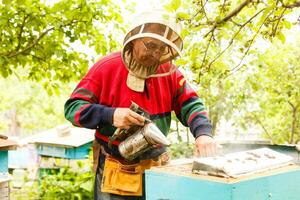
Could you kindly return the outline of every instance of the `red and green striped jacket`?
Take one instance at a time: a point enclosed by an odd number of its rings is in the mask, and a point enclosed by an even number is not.
[[[144,92],[137,92],[132,90],[127,87],[126,83],[128,72],[122,60],[120,52],[116,52],[103,58],[94,65],[79,83],[71,95],[70,99],[65,104],[65,116],[74,126],[96,129],[95,135],[97,140],[104,144],[108,141],[108,136],[112,135],[116,129],[112,124],[113,114],[116,107],[129,107],[132,100],[136,103],[150,114],[150,117],[164,134],[168,133],[171,121],[171,111],[175,111],[177,117],[184,126],[189,126],[191,131],[195,138],[201,135],[211,135],[211,125],[202,101],[188,84],[181,72],[177,70],[168,76],[162,77],[154,77],[148,78],[145,82],[145,87]],[[118,145],[118,141],[116,141],[113,145]],[[168,63],[163,65],[170,65]]]

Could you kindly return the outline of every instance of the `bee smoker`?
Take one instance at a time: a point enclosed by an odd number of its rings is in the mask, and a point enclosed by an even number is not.
[[[127,138],[119,144],[118,148],[120,153],[124,158],[128,160],[132,160],[139,156],[145,152],[155,147],[156,146],[168,146],[171,144],[170,143],[165,136],[158,128],[154,123],[150,122],[150,123],[145,124],[142,128],[138,130],[132,135]]]
[[[161,146],[168,146],[171,144],[166,137],[155,124],[151,121],[148,113],[136,104],[137,103],[132,102],[130,109],[141,115],[145,116],[145,125],[141,127],[142,126],[132,126],[129,130],[117,129],[111,138],[110,136],[109,141],[108,145],[110,149],[113,141],[120,138],[121,142],[118,147],[120,154],[126,159],[130,161],[136,158],[145,152],[153,148]]]

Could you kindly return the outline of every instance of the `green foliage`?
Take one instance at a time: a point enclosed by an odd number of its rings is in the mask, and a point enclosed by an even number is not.
[[[256,116],[246,117],[257,107],[257,103],[264,100],[262,97],[272,96],[269,92],[262,95],[260,91],[265,92],[264,84],[261,84],[261,80],[271,83],[278,82],[275,75],[265,79],[264,72],[265,66],[261,69],[257,69],[256,65],[265,65],[260,62],[256,62],[259,55],[264,55],[264,49],[258,44],[262,42],[269,44],[279,40],[282,46],[286,41],[288,36],[285,34],[286,30],[294,26],[299,15],[295,15],[299,10],[300,5],[298,1],[269,1],[265,0],[261,1],[205,1],[201,0],[191,1],[181,1],[181,7],[177,10],[172,0],[165,8],[176,13],[178,17],[185,25],[182,34],[185,39],[183,57],[179,59],[176,63],[194,74],[188,77],[200,95],[204,99],[207,106],[214,130],[215,131],[219,123],[222,119],[235,121],[236,126],[248,128],[255,126],[261,127],[258,123]],[[293,120],[289,117],[285,117],[283,110],[281,112],[269,103],[265,103],[264,108],[256,112],[261,116],[263,112],[267,115],[259,119],[265,124],[270,124],[266,137],[271,139],[274,143],[295,142],[296,138],[290,140],[292,126],[295,131],[299,125],[298,120],[294,120],[294,125],[291,124]],[[283,56],[289,52],[276,52],[268,65],[274,65],[281,70],[284,75],[287,71],[274,62],[279,55]],[[283,98],[276,94],[272,95],[278,100]],[[292,88],[297,88],[295,82],[290,84]],[[291,111],[290,105],[284,109]],[[276,102],[275,104],[282,108],[282,105]],[[273,52],[279,48],[275,47],[272,50]],[[278,113],[276,119],[274,113]],[[253,95],[258,92],[260,95]],[[243,115],[243,120],[239,117]],[[267,114],[270,110],[274,111]],[[294,135],[298,134],[297,130]]]
[[[89,159],[84,161],[77,161],[77,167],[67,167],[59,169],[58,173],[48,174],[42,177],[39,181],[39,186],[38,193],[39,199],[43,199],[47,200],[54,199],[67,200],[71,199],[76,200],[93,199],[93,195],[94,175],[92,171],[92,152],[90,152]]]
[[[57,88],[60,82],[68,82],[79,79],[86,73],[88,65],[88,58],[95,50],[99,57],[115,49],[119,45],[113,40],[123,31],[122,20],[119,6],[111,1],[103,0],[99,1],[79,0],[64,0],[54,3],[47,1],[48,3],[38,0],[15,0],[0,2],[0,11],[1,15],[0,22],[0,72],[3,77],[7,77],[14,73],[18,73],[20,77],[25,77],[32,80],[44,83],[46,89]],[[80,51],[74,49],[85,45],[89,45],[90,49]],[[21,74],[19,68],[23,69]],[[115,28],[117,31],[110,31]]]
[[[244,107],[246,112],[243,113],[242,124],[255,124],[263,130],[265,137],[270,139],[275,143],[294,143],[300,140],[300,87],[299,89],[300,81],[299,55],[300,56],[299,42],[294,42],[286,45],[282,46],[281,42],[277,41],[274,46],[258,57],[258,60],[251,64],[258,66],[254,72],[247,77],[244,87],[244,95],[247,96],[248,105]],[[250,106],[249,102],[252,102],[252,109]],[[299,41],[299,36],[294,40]],[[245,100],[242,104],[246,104]]]
[[[291,22],[287,21],[287,16],[292,12],[296,13],[300,4],[293,1],[222,1],[205,1],[201,0],[191,1],[177,1],[173,0],[164,7],[169,11],[176,12],[178,19],[182,21],[185,25],[181,35],[185,38],[185,47],[184,56],[178,64],[182,64],[184,59],[186,64],[195,74],[194,79],[197,83],[202,83],[203,76],[214,77],[218,79],[223,79],[244,67],[245,58],[250,55],[255,55],[259,53],[253,46],[260,37],[271,41],[275,38],[279,38],[284,43],[286,40],[282,30],[291,28]]]
[[[223,78],[243,67],[243,61],[247,55],[257,54],[256,50],[250,51],[258,38],[262,37],[271,41],[275,37],[279,38],[284,43],[285,37],[281,30],[291,27],[285,16],[291,12],[291,8],[286,7],[294,2],[285,2],[284,4],[277,1],[216,1],[186,1],[185,4],[193,4],[190,8],[183,11],[178,11],[178,18],[185,23],[185,27],[184,34],[186,29],[191,34],[186,39],[186,54],[185,59],[189,61],[189,65],[192,66],[192,70],[199,76],[195,76],[195,80],[200,84],[202,76],[211,73],[219,78]],[[232,56],[227,57],[227,54]],[[219,60],[222,64],[218,63]]]
[[[1,102],[0,109],[0,132],[7,132],[11,124],[11,120],[8,114],[11,110],[15,110],[17,114],[17,122],[21,130],[21,135],[26,135],[34,131],[50,128],[65,122],[63,114],[63,109],[64,103],[70,94],[74,86],[66,83],[77,81],[86,73],[89,65],[89,61],[95,60],[111,51],[115,50],[120,45],[116,39],[124,32],[124,26],[119,5],[107,0],[97,1],[76,0],[68,1],[64,0],[54,2],[50,1],[28,0],[24,1],[15,0],[11,1],[1,1],[0,6],[0,73],[4,79],[0,80],[2,90],[0,93]]]
[[[59,168],[51,169],[40,169],[39,175],[39,179],[32,184],[31,182],[26,182],[20,190],[15,190],[11,191],[11,199],[18,200],[28,199],[29,200],[37,199],[42,200],[50,200],[54,199],[61,200],[78,200],[93,199],[94,174],[92,171],[92,151],[90,151],[89,158],[85,160],[77,160],[76,166]]]
[[[50,175],[43,177],[41,181],[40,180],[39,195],[40,199],[54,199],[67,200],[72,199],[76,200],[91,199],[93,198],[93,178],[94,176],[90,170],[85,172],[81,170],[73,170],[69,168],[61,168],[58,174]]]
[[[166,4],[164,7],[167,11],[173,12],[178,10],[181,5],[181,0],[171,0],[170,4]]]
[[[191,158],[193,155],[193,151],[194,145],[190,143],[183,142],[179,142],[181,143],[172,144],[170,148],[169,149],[170,154],[171,158],[171,159],[186,158]]]
[[[93,199],[93,193],[94,175],[91,170],[91,167],[89,163],[91,163],[91,154],[89,160],[77,162],[77,167],[74,168],[66,167],[58,169],[48,169],[44,173],[38,181],[30,185],[26,184],[18,191],[11,191],[11,198],[17,200],[27,199],[32,200],[30,199],[50,200],[54,199],[61,200],[76,200]],[[39,169],[42,170],[46,170],[46,169]]]
[[[34,200],[38,199],[38,192],[37,194],[38,183],[36,182],[34,182],[33,185],[26,185],[21,188],[22,189],[16,190],[11,190],[10,193],[10,199],[15,200],[23,200],[25,199],[30,200]]]
[[[74,86],[65,84],[59,86],[59,90],[60,94],[49,95],[45,90],[41,84],[31,81],[21,81],[16,77],[11,76],[11,77],[4,79],[0,79],[0,83],[1,87],[0,96],[1,101],[0,108],[1,117],[0,126],[0,132],[8,132],[9,127],[11,124],[11,118],[9,115],[10,111],[15,110],[16,112],[16,120],[18,125],[21,129],[20,135],[23,136],[28,135],[34,131],[43,130],[54,127],[58,125],[66,122],[63,112],[64,103],[70,94]]]

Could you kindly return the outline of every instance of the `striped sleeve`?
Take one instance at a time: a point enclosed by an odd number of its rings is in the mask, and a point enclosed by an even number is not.
[[[212,133],[212,127],[208,116],[207,111],[202,100],[198,96],[196,93],[189,85],[182,74],[178,71],[177,71],[174,79],[175,83],[175,89],[173,102],[174,110],[178,119],[179,119],[182,124],[189,127],[192,133],[195,138],[199,137],[201,135],[207,135],[212,136],[211,131]]]
[[[64,112],[66,119],[70,121],[74,126],[83,127],[87,128],[94,129],[102,127],[106,125],[112,125],[113,121],[113,115],[115,108],[109,107],[104,105],[98,104],[98,99],[96,94],[100,94],[100,85],[92,79],[84,78],[80,82],[75,89],[65,104],[64,108]]]
[[[66,119],[70,121],[74,126],[83,127],[87,128],[94,129],[102,127],[106,125],[112,125],[112,121],[114,110],[114,108],[113,108],[98,104],[92,104],[86,101],[78,99],[74,99],[70,98],[65,104],[65,115]]]

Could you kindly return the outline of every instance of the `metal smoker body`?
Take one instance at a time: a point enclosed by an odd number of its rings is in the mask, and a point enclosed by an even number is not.
[[[170,144],[166,137],[155,124],[151,121],[148,113],[136,104],[137,103],[132,102],[130,109],[145,117],[145,124],[143,127],[139,126],[133,126],[127,130],[123,129],[117,129],[113,135],[109,140],[108,146],[111,148],[112,142],[117,139],[119,139],[122,141],[118,147],[120,153],[124,158],[128,160],[132,160],[136,158],[145,152],[153,148],[161,146],[169,146]]]
[[[171,144],[170,143],[165,136],[158,128],[154,123],[150,122],[150,123],[145,124],[145,126],[138,130],[132,135],[127,138],[119,144],[118,148],[120,153],[124,158],[128,160],[132,160],[139,156],[145,152],[155,147],[156,146],[168,146]]]

